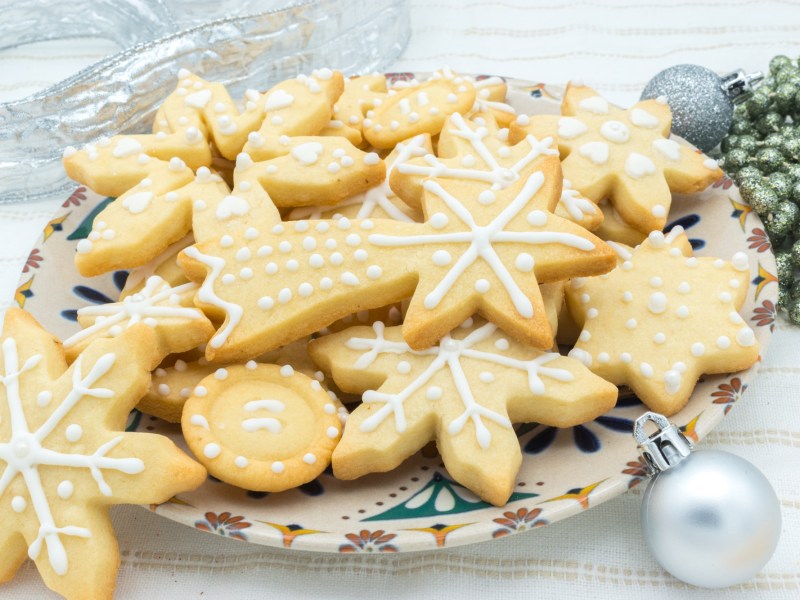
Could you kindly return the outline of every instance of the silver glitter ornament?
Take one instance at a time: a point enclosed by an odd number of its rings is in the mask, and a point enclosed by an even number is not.
[[[663,568],[686,583],[707,588],[721,588],[745,582],[761,570],[771,557],[777,545],[781,529],[780,503],[772,487],[762,473],[748,461],[730,453],[713,450],[696,451],[675,425],[659,414],[648,412],[635,421],[634,434],[646,466],[653,476],[645,492],[641,512],[642,529],[650,550]],[[654,422],[658,431],[649,438],[643,429],[648,420]]]
[[[728,132],[733,119],[734,102],[742,101],[752,94],[753,84],[764,78],[761,73],[746,74],[740,70],[721,77],[709,69],[696,65],[676,65],[660,72],[647,84],[641,96],[642,100],[665,96],[672,111],[672,132],[682,137],[706,152],[716,147]]]

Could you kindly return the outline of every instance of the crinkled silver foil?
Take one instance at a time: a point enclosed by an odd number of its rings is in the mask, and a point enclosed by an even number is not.
[[[293,3],[289,7],[248,16],[235,16],[176,31],[196,19],[198,12],[180,11],[187,3],[177,0],[70,0],[66,2],[25,2],[0,0],[0,49],[39,41],[75,37],[105,37],[130,48],[92,65],[77,74],[30,97],[0,105],[0,204],[46,198],[72,187],[61,166],[61,150],[68,145],[79,146],[116,133],[147,131],[158,106],[174,88],[177,70],[184,67],[207,79],[227,85],[234,97],[240,97],[246,88],[265,90],[280,81],[325,65],[351,75],[383,70],[403,51],[410,34],[408,0],[315,0]],[[227,8],[232,13],[271,3],[215,0],[217,15]]]

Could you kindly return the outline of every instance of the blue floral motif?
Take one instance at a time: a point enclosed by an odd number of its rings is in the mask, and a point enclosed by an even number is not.
[[[73,294],[80,299],[96,305],[116,302],[116,299],[112,299],[102,292],[86,285],[77,285],[72,288]],[[119,292],[123,289],[128,276],[128,271],[121,270],[115,271],[112,275],[112,282]],[[77,322],[77,309],[67,309],[60,312],[63,318],[69,321]]]
[[[633,419],[605,414],[586,424],[565,429],[562,431],[570,431],[576,448],[585,453],[594,453],[600,451],[602,446],[600,439],[592,429],[595,424],[614,432],[630,436],[634,424]],[[559,428],[534,424],[528,424],[518,429],[517,434],[521,437],[533,431],[532,437],[522,447],[527,454],[538,454],[544,451],[554,443],[560,430]],[[642,404],[633,393],[621,395],[614,409],[623,409]]]
[[[685,215],[667,224],[664,229],[664,233],[669,233],[675,226],[682,226],[687,232],[687,238],[688,236],[688,231],[700,222],[701,218],[699,214],[693,213],[691,214]],[[697,238],[688,238],[693,250],[698,250],[703,248],[706,244],[705,240]]]

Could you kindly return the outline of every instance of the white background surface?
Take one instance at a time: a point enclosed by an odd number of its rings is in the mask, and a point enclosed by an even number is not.
[[[732,451],[750,460],[770,478],[781,500],[784,520],[783,535],[777,552],[764,571],[746,585],[715,591],[690,588],[663,572],[647,552],[639,527],[639,507],[644,486],[580,515],[542,529],[483,544],[429,553],[375,556],[310,554],[263,548],[199,532],[131,506],[112,511],[122,553],[117,598],[356,598],[376,596],[387,598],[585,598],[800,598],[800,385],[800,330],[781,322],[758,376],[745,397],[702,446]],[[412,0],[413,37],[407,51],[392,70],[433,70],[445,64],[465,72],[484,72],[558,83],[577,77],[625,106],[635,101],[641,88],[659,69],[685,62],[702,64],[722,73],[740,67],[765,70],[770,57],[780,52],[794,57],[800,50],[800,3],[785,1],[646,1],[638,3],[606,0],[574,2],[512,0],[496,2],[443,0],[430,2]],[[0,52],[0,101],[21,97],[54,82],[117,49],[113,42],[98,40],[70,40]],[[47,203],[0,206],[0,302],[9,305],[21,268],[39,231],[62,199]],[[13,582],[0,588],[0,598],[51,598],[31,563],[24,566]]]

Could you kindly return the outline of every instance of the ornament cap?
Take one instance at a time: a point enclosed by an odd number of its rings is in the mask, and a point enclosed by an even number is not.
[[[635,423],[633,433],[648,472],[652,477],[677,465],[693,452],[693,445],[680,431],[676,425],[672,423],[663,415],[653,412],[647,412],[638,418]],[[649,437],[645,431],[645,425],[649,422],[653,422],[657,426],[657,431]]]
[[[759,72],[747,73],[742,69],[738,69],[721,77],[720,82],[721,88],[731,101],[738,104],[742,102],[752,95],[754,88],[764,77],[763,73]]]

